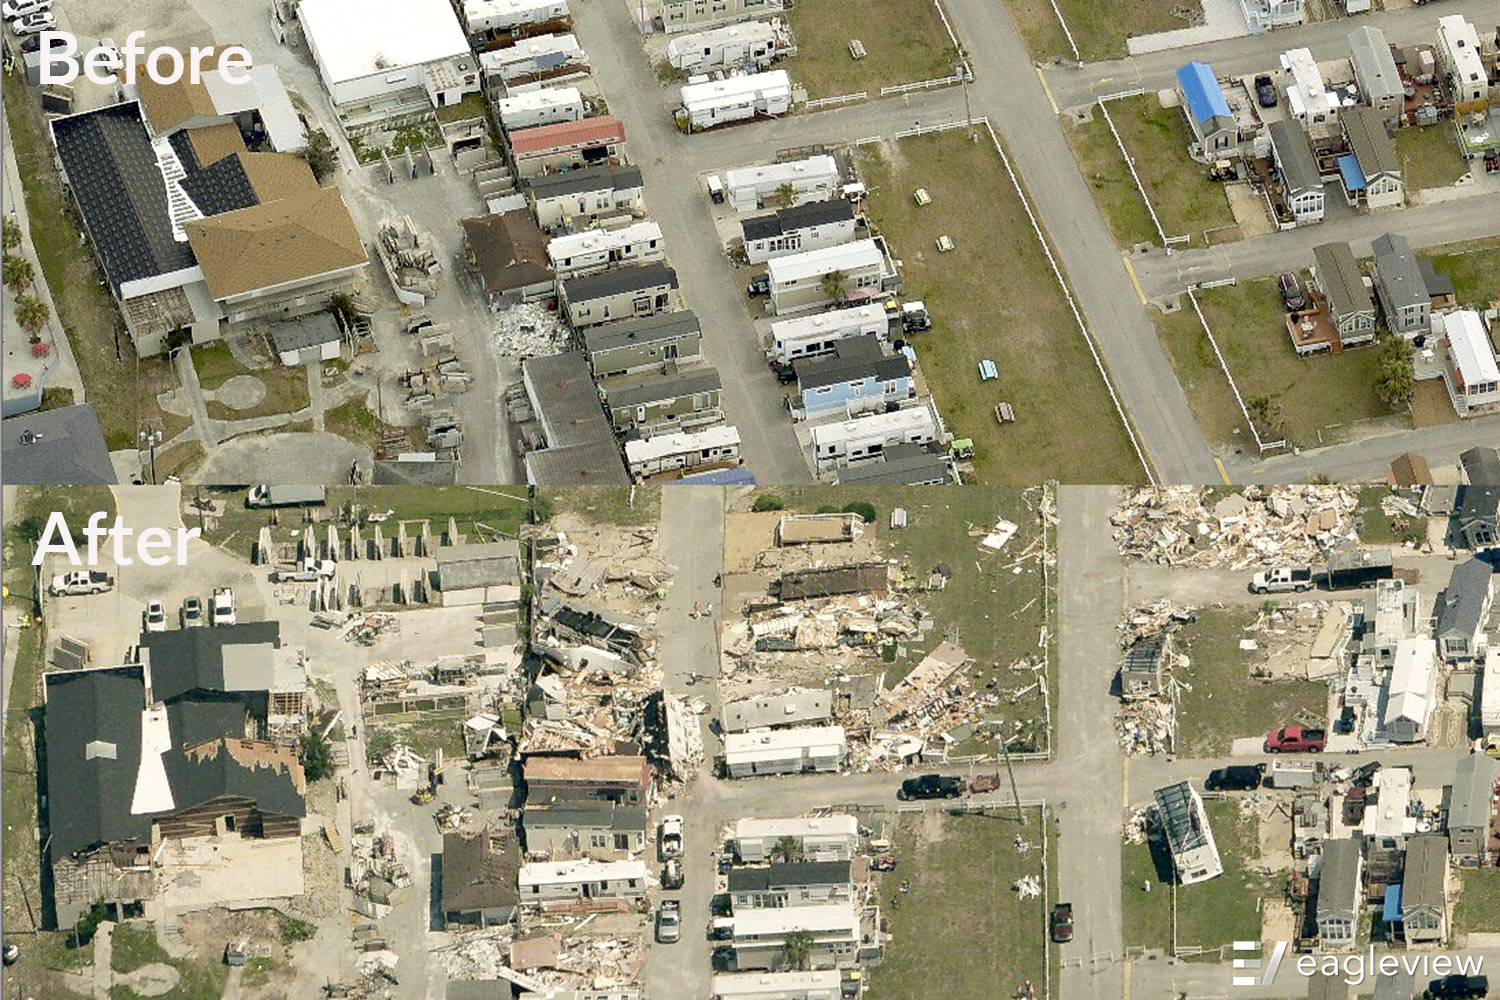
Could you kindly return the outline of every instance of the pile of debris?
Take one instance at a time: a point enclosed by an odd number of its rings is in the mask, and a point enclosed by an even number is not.
[[[1175,703],[1159,698],[1150,698],[1124,704],[1115,717],[1115,726],[1119,744],[1128,756],[1145,756],[1172,752],[1176,740],[1177,724]]]
[[[346,623],[343,638],[347,641],[366,646],[372,646],[381,639],[399,632],[400,627],[399,618],[393,614],[380,612],[355,616]]]
[[[354,910],[377,921],[388,914],[402,891],[412,884],[411,868],[399,856],[392,834],[374,834],[372,826],[357,827],[352,842],[350,877],[354,890]],[[361,968],[363,974],[378,974],[378,970]]]
[[[1128,844],[1137,845],[1147,843],[1149,828],[1149,811],[1147,807],[1132,808],[1125,819],[1123,827],[1123,840]]]
[[[557,354],[566,347],[567,332],[557,313],[548,310],[538,303],[521,303],[497,313],[494,320],[493,336],[500,356],[521,359]]]
[[[1168,566],[1239,569],[1270,563],[1310,564],[1334,547],[1358,541],[1354,515],[1359,503],[1358,491],[1348,487],[1303,485],[1255,487],[1211,501],[1215,494],[1197,486],[1142,487],[1130,489],[1111,518],[1120,552],[1127,557]]]
[[[1140,640],[1172,633],[1182,626],[1197,621],[1197,610],[1192,607],[1177,608],[1169,600],[1161,599],[1151,603],[1138,606],[1130,611],[1119,623],[1121,649],[1129,649]]]
[[[431,233],[418,229],[411,216],[404,216],[398,221],[382,221],[377,232],[377,250],[386,271],[399,293],[404,292],[413,300],[410,304],[421,304],[438,291],[442,268]]]

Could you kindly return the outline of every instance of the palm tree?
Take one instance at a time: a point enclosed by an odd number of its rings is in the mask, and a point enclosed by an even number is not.
[[[784,945],[788,964],[793,968],[799,970],[807,969],[811,960],[814,943],[814,939],[811,932],[804,930],[797,930],[787,935]]]
[[[13,289],[18,293],[23,293],[29,288],[34,278],[34,270],[31,262],[21,255],[13,253],[6,253],[3,262],[3,282],[5,286]]]
[[[19,247],[22,241],[21,229],[15,219],[8,216],[3,221],[3,249],[8,252]]]
[[[790,863],[801,860],[802,851],[800,842],[797,837],[790,835],[780,837],[773,847],[771,853],[772,859]]]
[[[793,185],[789,182],[785,182],[776,189],[772,196],[773,203],[778,207],[783,208],[787,208],[791,207],[796,198],[796,191]]]
[[[1393,409],[1398,409],[1409,405],[1414,396],[1416,387],[1412,363],[1413,347],[1402,337],[1388,336],[1381,342],[1378,359],[1377,395]]]
[[[50,319],[50,309],[44,301],[32,296],[19,296],[16,302],[16,320],[27,331],[32,334],[36,334]]]
[[[847,276],[840,269],[824,274],[820,281],[820,287],[825,296],[838,302],[843,300],[846,289]]]

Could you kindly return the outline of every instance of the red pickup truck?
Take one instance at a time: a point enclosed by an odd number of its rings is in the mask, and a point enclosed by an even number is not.
[[[1270,753],[1295,752],[1319,753],[1326,747],[1326,731],[1322,729],[1315,729],[1298,726],[1288,726],[1268,733],[1264,743],[1264,751]]]

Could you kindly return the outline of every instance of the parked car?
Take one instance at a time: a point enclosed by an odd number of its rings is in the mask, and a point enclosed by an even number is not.
[[[213,594],[212,613],[212,625],[232,625],[236,623],[236,616],[233,589],[225,587],[216,589]]]
[[[162,602],[158,600],[152,600],[148,604],[144,613],[145,630],[149,632],[161,632],[167,630],[165,608]]]
[[[747,286],[747,294],[752,297],[765,296],[770,295],[770,283],[768,274],[762,274],[754,276]]]
[[[1307,566],[1287,566],[1273,568],[1254,574],[1249,587],[1251,593],[1259,594],[1289,592],[1306,592],[1313,588],[1313,570]]]
[[[1204,784],[1205,790],[1212,791],[1245,791],[1254,790],[1260,787],[1265,769],[1264,763],[1254,765],[1233,765],[1211,771]]]
[[[1070,902],[1060,902],[1053,907],[1050,918],[1050,933],[1052,941],[1060,944],[1069,942],[1073,939],[1074,927],[1073,911]]]
[[[4,4],[0,6],[0,15],[8,21],[23,17],[30,14],[45,10],[51,10],[52,0],[7,0]]]
[[[1275,85],[1270,75],[1266,74],[1256,75],[1254,82],[1254,86],[1258,103],[1263,108],[1275,107],[1279,101]]]
[[[1341,710],[1340,714],[1334,725],[1334,733],[1346,735],[1353,733],[1356,725],[1356,709],[1351,705],[1344,705]]]
[[[680,938],[680,901],[673,899],[668,899],[661,902],[658,909],[655,932],[657,942],[665,944],[676,943]]]
[[[905,801],[916,799],[957,798],[964,792],[964,779],[936,774],[928,774],[904,780],[897,793],[898,800]]]
[[[40,10],[22,17],[13,23],[13,30],[17,36],[24,36],[36,34],[56,28],[56,18],[50,10]]]
[[[1270,753],[1295,752],[1320,753],[1326,746],[1326,730],[1294,726],[1287,726],[1273,731],[1268,734],[1264,743],[1264,751]]]
[[[794,365],[787,363],[776,365],[775,370],[778,383],[785,385],[797,381],[797,374]]]
[[[1306,305],[1306,297],[1301,283],[1295,273],[1289,272],[1284,272],[1278,276],[1278,286],[1285,310],[1296,311],[1303,309]]]
[[[181,627],[186,628],[202,627],[205,623],[202,603],[198,597],[189,597],[183,602],[180,613]]]
[[[673,858],[666,861],[662,868],[661,885],[664,890],[679,890],[683,888],[685,881],[681,859]]]
[[[1475,1000],[1488,996],[1488,978],[1482,975],[1470,976],[1462,974],[1454,974],[1432,981],[1423,995],[1428,1000]]]
[[[680,858],[683,854],[683,827],[684,821],[682,816],[673,814],[662,818],[659,846],[661,855],[665,859]]]
[[[106,592],[114,586],[114,578],[105,572],[77,570],[54,577],[49,586],[49,592],[54,596],[73,596],[93,594]]]

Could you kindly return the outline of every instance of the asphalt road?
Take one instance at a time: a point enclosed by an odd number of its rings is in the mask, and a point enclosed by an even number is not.
[[[1231,476],[1237,481],[1272,483],[1308,483],[1323,474],[1338,482],[1379,481],[1392,461],[1405,452],[1412,451],[1423,455],[1432,467],[1456,465],[1459,454],[1473,446],[1500,442],[1500,415],[1471,418],[1437,426],[1367,438],[1347,444],[1277,456],[1257,462],[1247,456],[1225,457]]]

